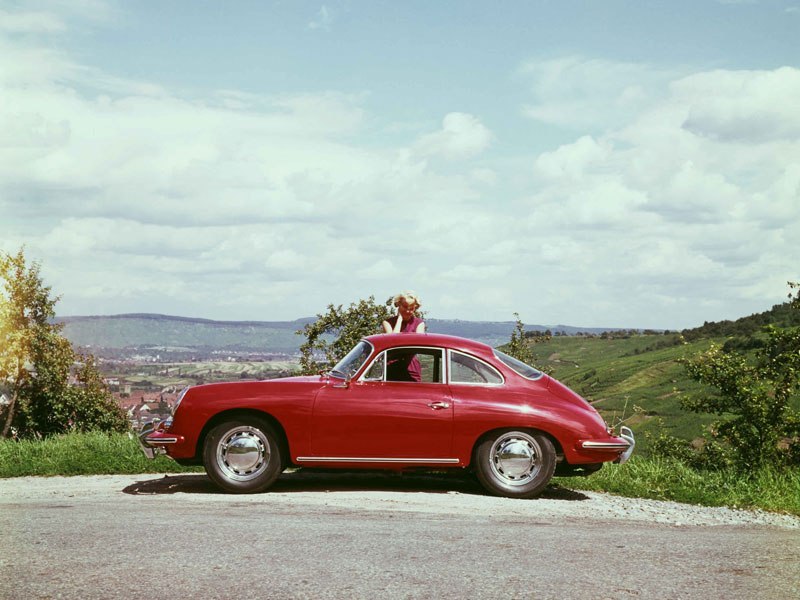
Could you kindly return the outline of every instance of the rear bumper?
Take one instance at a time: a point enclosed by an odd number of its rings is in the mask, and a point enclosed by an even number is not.
[[[580,448],[584,451],[603,453],[608,453],[619,452],[618,456],[613,462],[620,464],[627,462],[633,452],[635,445],[635,439],[632,430],[626,426],[622,426],[618,437],[612,437],[606,440],[586,440],[580,443]]]
[[[158,425],[146,424],[138,435],[138,440],[141,450],[147,458],[152,459],[160,455],[165,455],[169,456],[167,449],[170,446],[182,443],[185,439],[181,436],[169,433],[163,429],[163,423],[159,423]]]

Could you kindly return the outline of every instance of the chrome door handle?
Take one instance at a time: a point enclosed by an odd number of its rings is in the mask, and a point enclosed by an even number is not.
[[[427,406],[435,410],[445,409],[450,407],[450,403],[439,401],[435,401],[437,402],[431,402],[427,404]]]

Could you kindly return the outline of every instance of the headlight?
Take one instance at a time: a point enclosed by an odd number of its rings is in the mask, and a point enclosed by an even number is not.
[[[191,386],[187,386],[179,393],[175,403],[172,408],[171,415],[165,420],[164,424],[164,428],[168,429],[172,426],[173,418],[178,409],[181,402]]]

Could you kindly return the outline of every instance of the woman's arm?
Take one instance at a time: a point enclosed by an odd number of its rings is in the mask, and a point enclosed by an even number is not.
[[[424,321],[423,321],[419,323],[416,329],[416,332],[419,333],[424,333],[425,331],[425,325]]]
[[[399,315],[395,318],[395,322],[393,327],[389,320],[383,320],[382,325],[385,334],[394,333],[400,333],[402,326],[402,319]]]

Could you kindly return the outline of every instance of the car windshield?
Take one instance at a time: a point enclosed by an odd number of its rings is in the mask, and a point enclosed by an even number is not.
[[[372,347],[366,341],[362,340],[342,359],[334,366],[330,373],[334,376],[346,379],[353,377],[371,353]]]
[[[528,365],[527,364],[500,351],[495,349],[494,353],[496,357],[513,370],[520,375],[526,378],[534,380],[542,377],[543,373],[537,369]]]

